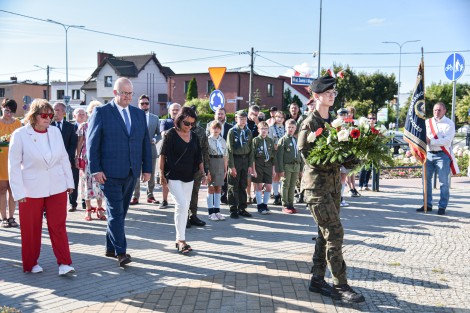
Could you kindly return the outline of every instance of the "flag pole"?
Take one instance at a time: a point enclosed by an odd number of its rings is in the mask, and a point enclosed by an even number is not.
[[[424,159],[423,168],[423,187],[424,193],[423,191],[424,199],[424,212],[427,213],[427,192],[428,194],[427,185],[427,176],[426,163],[427,155],[425,161]],[[425,86],[424,67],[424,54],[423,47],[421,47],[422,59],[423,69],[422,67],[422,72],[423,92],[423,99],[425,99]]]

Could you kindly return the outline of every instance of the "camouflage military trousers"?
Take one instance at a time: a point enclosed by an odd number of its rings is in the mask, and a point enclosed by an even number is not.
[[[314,275],[325,276],[327,264],[333,277],[334,285],[347,284],[346,265],[343,259],[342,246],[343,242],[344,232],[340,219],[340,193],[331,193],[320,190],[312,190],[306,189],[304,194],[305,200],[318,226],[318,236],[316,239],[315,250],[312,258],[313,264],[312,272]]]

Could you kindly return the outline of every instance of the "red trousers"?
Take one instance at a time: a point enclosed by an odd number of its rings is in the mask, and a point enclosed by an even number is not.
[[[19,211],[22,246],[22,254],[23,268],[24,272],[30,272],[33,266],[37,264],[40,254],[41,246],[42,230],[43,212],[46,212],[47,225],[54,253],[58,264],[70,265],[72,262],[70,254],[68,239],[66,228],[67,204],[67,193],[63,192],[58,194],[43,198],[31,198],[27,197],[25,202],[19,202]]]

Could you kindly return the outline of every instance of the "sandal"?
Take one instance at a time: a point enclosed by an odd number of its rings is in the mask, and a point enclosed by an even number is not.
[[[91,214],[95,212],[95,208],[91,207],[93,208],[87,209],[85,210],[86,212]],[[91,221],[92,219],[92,217],[87,215],[86,217],[85,215],[85,220],[87,221]]]
[[[105,211],[102,207],[98,207],[96,210],[96,214],[98,219],[103,220],[107,220],[107,218],[104,213],[100,213],[102,212],[106,212]]]
[[[8,221],[9,227],[18,227],[19,225],[15,220],[15,218],[11,217],[12,218],[8,218],[7,223]]]
[[[176,242],[175,245],[177,250],[183,254],[187,254],[188,253],[193,250],[192,249],[190,245],[189,245],[185,242]]]
[[[1,223],[0,226],[3,228],[9,228],[10,226],[7,219],[5,218],[4,218]]]

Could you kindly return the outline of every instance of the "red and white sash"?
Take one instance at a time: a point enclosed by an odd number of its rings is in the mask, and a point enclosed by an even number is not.
[[[446,147],[440,145],[441,150],[449,157],[451,161],[450,166],[452,174],[455,175],[460,173],[457,160],[456,159],[454,155],[452,150],[450,148],[450,152]],[[434,118],[430,118],[429,121],[430,128],[434,139],[439,139],[437,135],[436,130],[437,126],[434,125],[435,121],[434,122]]]

